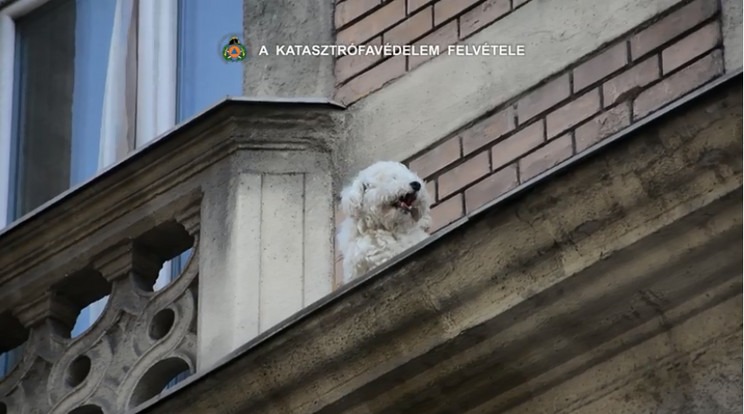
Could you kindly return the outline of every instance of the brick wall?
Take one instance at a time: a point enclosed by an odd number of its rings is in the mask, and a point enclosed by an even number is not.
[[[439,45],[443,52],[448,46],[468,37],[526,3],[528,0],[342,0],[337,3],[334,16],[338,44],[401,45]],[[337,88],[336,99],[348,105],[378,89],[428,60],[432,56],[399,56],[383,57],[376,55],[348,55],[337,59],[335,69]]]
[[[608,45],[507,103],[405,162],[427,182],[427,187],[436,200],[432,211],[435,231],[443,227],[550,168],[576,155],[723,74],[723,61],[719,4],[718,0],[693,0],[637,28],[632,32]],[[340,276],[340,260],[336,270]]]

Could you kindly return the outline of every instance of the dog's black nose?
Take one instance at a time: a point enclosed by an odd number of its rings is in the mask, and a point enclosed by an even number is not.
[[[410,185],[413,189],[415,191],[419,191],[421,188],[421,184],[419,182],[415,181],[413,182],[411,182]]]

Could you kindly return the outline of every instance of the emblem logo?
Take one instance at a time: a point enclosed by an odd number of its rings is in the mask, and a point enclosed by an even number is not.
[[[246,50],[245,46],[241,44],[237,36],[232,36],[227,44],[223,47],[222,51],[222,55],[224,59],[228,62],[239,62],[245,59],[246,55]]]

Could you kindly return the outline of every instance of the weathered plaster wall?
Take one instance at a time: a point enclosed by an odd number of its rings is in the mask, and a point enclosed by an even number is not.
[[[251,97],[304,97],[331,98],[334,91],[333,56],[277,56],[274,52],[275,45],[294,45],[333,44],[333,1],[279,0],[244,0],[244,31],[245,41],[251,55],[245,63],[243,89],[244,95]],[[269,56],[257,56],[262,44],[271,50]]]

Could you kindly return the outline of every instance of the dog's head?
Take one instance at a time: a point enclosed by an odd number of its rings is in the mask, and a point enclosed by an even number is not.
[[[342,193],[341,206],[344,213],[349,217],[357,221],[362,221],[368,228],[379,228],[393,231],[418,226],[424,229],[428,229],[431,221],[430,212],[431,201],[422,179],[399,162],[387,161],[380,161],[361,171],[350,186],[344,189]]]

